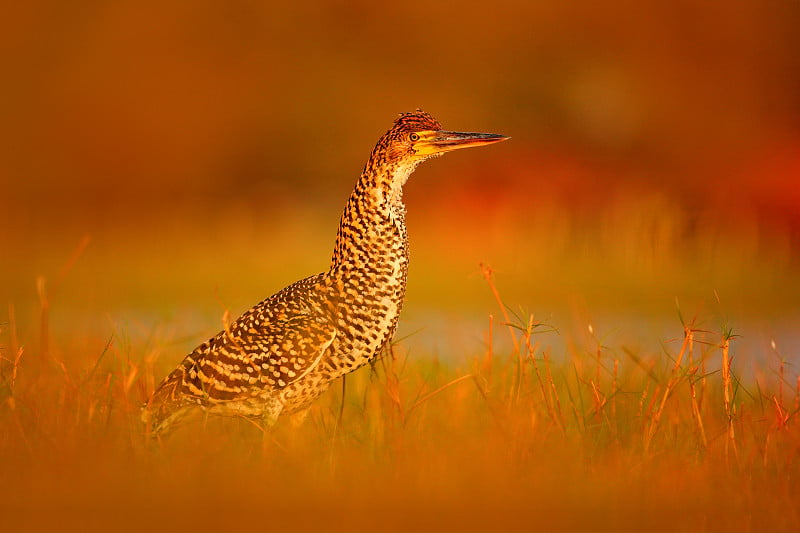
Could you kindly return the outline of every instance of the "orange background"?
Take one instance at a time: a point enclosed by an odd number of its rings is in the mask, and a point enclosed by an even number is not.
[[[511,1],[488,4],[481,2],[301,2],[292,7],[264,2],[85,2],[78,6],[57,2],[19,3],[5,10],[2,37],[4,88],[0,167],[4,209],[27,211],[55,208],[69,218],[126,204],[141,207],[187,201],[244,202],[252,207],[290,199],[306,204],[334,193],[340,201],[375,139],[399,112],[422,107],[453,129],[500,131],[515,138],[491,166],[492,179],[476,179],[472,169],[486,154],[444,163],[456,189],[464,174],[471,194],[510,188],[558,190],[587,202],[602,202],[610,188],[632,186],[661,190],[688,206],[752,206],[759,215],[796,225],[800,206],[800,8],[793,1],[702,3],[688,1],[588,3]],[[413,187],[438,190],[429,180]],[[433,205],[440,205],[435,194],[423,196]]]

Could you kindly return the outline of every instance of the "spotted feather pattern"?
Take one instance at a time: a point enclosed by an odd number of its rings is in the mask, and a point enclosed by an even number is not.
[[[212,338],[200,345],[158,386],[144,409],[143,418],[155,435],[171,426],[190,409],[199,406],[213,413],[261,417],[270,425],[282,414],[304,410],[338,378],[372,360],[391,339],[403,304],[408,266],[408,249],[402,187],[418,163],[425,158],[415,155],[410,133],[441,130],[440,124],[426,112],[418,111],[401,115],[388,132],[379,139],[347,202],[339,226],[330,267],[326,272],[296,282],[255,306]]]

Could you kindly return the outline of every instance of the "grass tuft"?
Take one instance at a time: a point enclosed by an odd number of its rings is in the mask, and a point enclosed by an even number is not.
[[[769,359],[743,352],[732,320],[714,330],[715,315],[686,319],[679,307],[671,338],[654,350],[616,341],[604,326],[543,323],[526,310],[512,311],[497,286],[492,268],[481,264],[481,273],[492,300],[481,343],[470,352],[453,339],[442,339],[441,354],[409,348],[416,339],[400,338],[371,366],[351,374],[316,404],[299,427],[284,419],[270,432],[249,420],[198,416],[165,441],[148,440],[139,419],[141,404],[177,359],[176,346],[185,344],[179,331],[113,323],[111,335],[63,327],[65,312],[55,284],[38,277],[34,311],[21,318],[12,302],[0,325],[0,530],[82,527],[86,529],[204,529],[264,527],[280,530],[408,530],[619,529],[658,530],[748,529],[800,530],[800,422],[800,375],[773,342]],[[741,361],[764,361],[751,370]],[[48,507],[58,522],[39,511]],[[625,322],[611,328],[625,332]]]

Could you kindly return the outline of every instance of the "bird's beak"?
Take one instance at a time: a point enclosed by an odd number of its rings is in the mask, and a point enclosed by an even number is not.
[[[430,155],[439,154],[463,148],[475,147],[487,145],[506,140],[511,138],[503,135],[486,133],[458,132],[438,130],[438,131],[420,132],[420,140],[416,143],[414,147],[418,155]]]

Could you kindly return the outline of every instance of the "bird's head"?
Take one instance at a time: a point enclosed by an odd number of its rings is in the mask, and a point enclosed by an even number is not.
[[[429,114],[421,110],[411,113],[403,113],[395,122],[392,127],[384,136],[381,143],[385,151],[385,155],[388,161],[403,164],[410,164],[413,168],[422,161],[457,149],[482,146],[505,140],[510,137],[496,134],[448,131],[443,130],[439,122]]]
[[[444,131],[439,122],[426,112],[418,110],[412,113],[403,113],[377,143],[366,165],[362,176],[367,188],[374,187],[376,182],[368,183],[376,179],[380,180],[388,178],[392,201],[397,201],[401,195],[402,188],[418,164],[425,160],[457,149],[482,146],[505,140],[510,137],[496,134]]]

